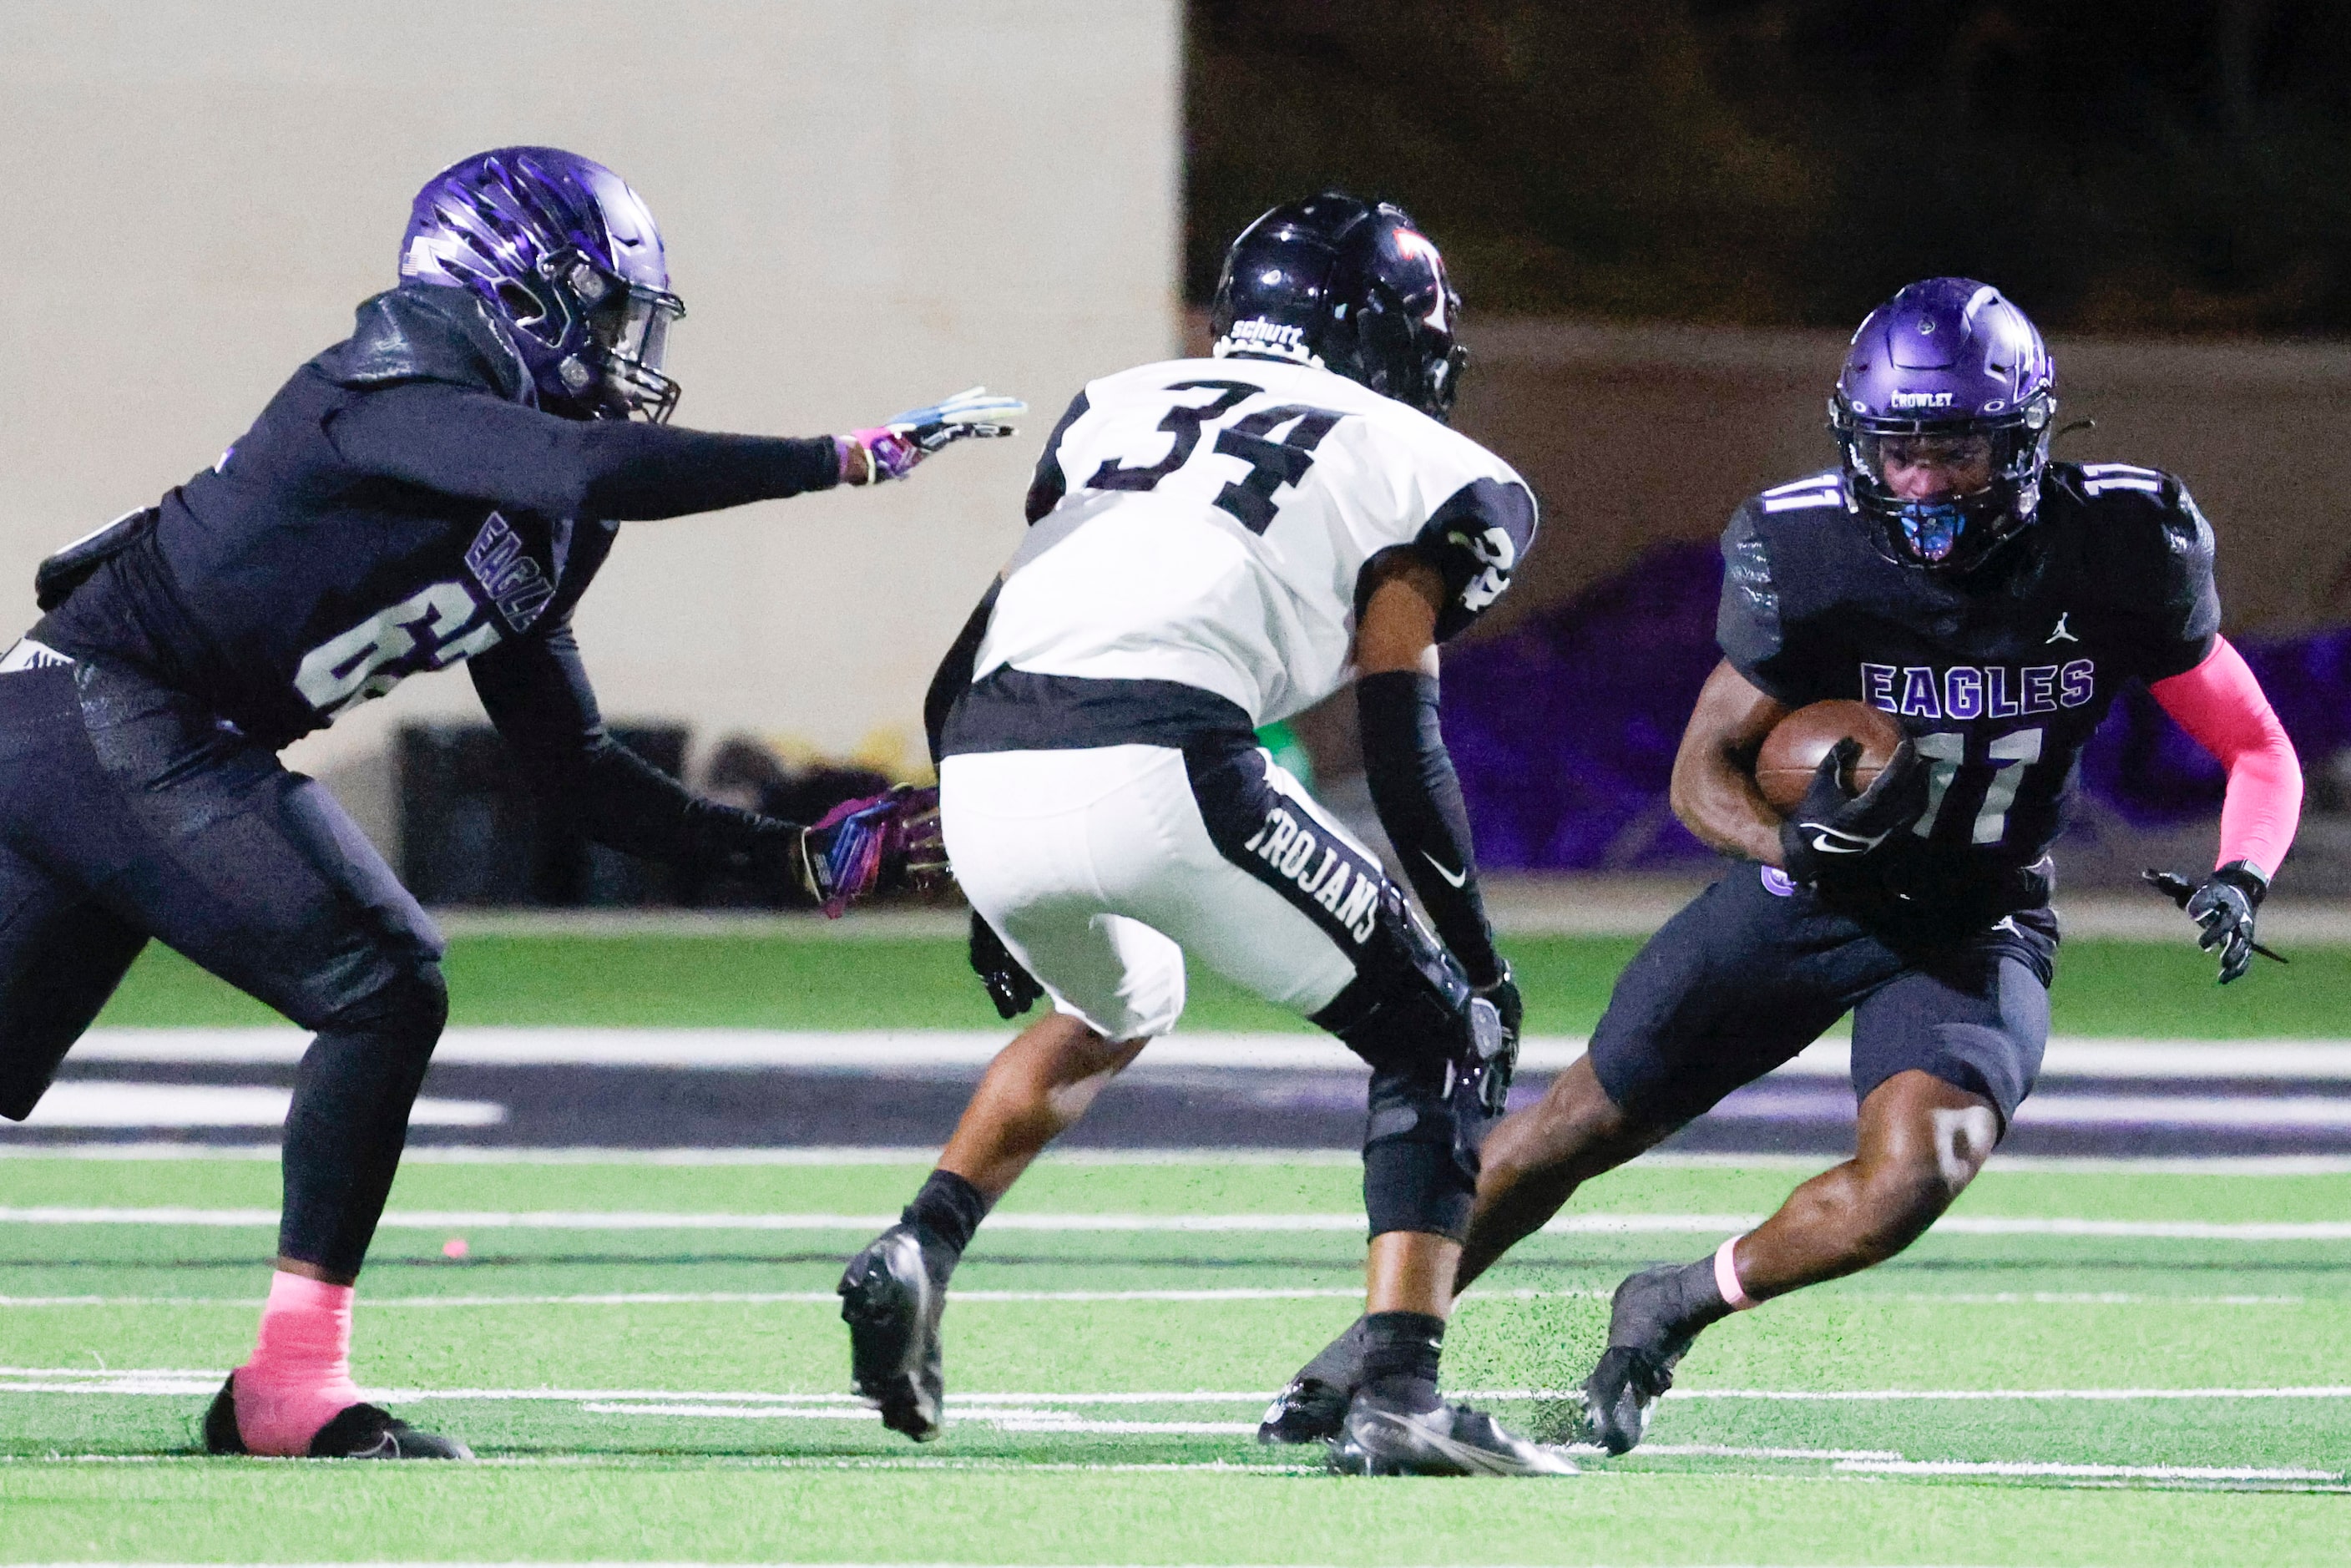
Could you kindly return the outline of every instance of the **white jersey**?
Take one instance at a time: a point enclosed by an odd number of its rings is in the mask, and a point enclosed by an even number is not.
[[[1442,570],[1449,593],[1438,636],[1454,635],[1503,593],[1535,533],[1536,504],[1522,478],[1483,447],[1414,409],[1324,370],[1264,359],[1185,360],[1147,365],[1089,383],[1050,437],[1029,502],[1032,532],[1008,568],[973,671],[976,678],[1007,667],[1040,675],[1177,683],[1214,693],[1243,709],[1253,727],[1292,715],[1329,695],[1347,680],[1365,564],[1390,549],[1415,549]]]

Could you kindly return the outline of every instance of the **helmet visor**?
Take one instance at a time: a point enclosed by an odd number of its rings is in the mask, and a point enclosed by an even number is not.
[[[605,360],[607,387],[632,413],[641,413],[656,423],[664,421],[676,404],[678,384],[663,374],[670,324],[684,315],[684,307],[677,296],[632,285],[613,292],[607,304],[590,314],[590,328]]]
[[[1906,503],[1959,499],[1990,489],[2002,466],[1992,433],[1980,428],[1969,428],[1902,434],[1880,434],[1865,430],[1855,434],[1855,455],[1858,467],[1896,499]]]

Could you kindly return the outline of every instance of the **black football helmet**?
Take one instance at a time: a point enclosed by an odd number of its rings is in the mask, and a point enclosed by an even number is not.
[[[1437,246],[1417,230],[1408,214],[1388,203],[1371,204],[1343,193],[1328,192],[1272,208],[1246,228],[1228,250],[1213,301],[1211,323],[1216,355],[1282,359],[1325,368],[1445,422],[1449,416],[1467,354],[1456,338],[1459,302]]]

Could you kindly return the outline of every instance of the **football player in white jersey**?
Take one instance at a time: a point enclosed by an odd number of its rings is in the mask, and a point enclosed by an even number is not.
[[[1050,437],[1027,503],[1031,530],[941,670],[930,706],[949,855],[975,912],[974,958],[1008,1019],[1042,990],[1054,1009],[996,1057],[935,1169],[902,1220],[853,1260],[841,1283],[856,1381],[891,1427],[922,1441],[938,1434],[943,1393],[938,1326],[948,1276],[976,1226],[1038,1153],[1183,1011],[1186,955],[1331,1030],[1373,1067],[1364,1178],[1371,1236],[1365,1329],[1373,1367],[1330,1445],[1333,1468],[1363,1473],[1569,1473],[1572,1464],[1437,1396],[1439,1347],[1486,1127],[1501,1110],[1515,1059],[1520,1001],[1483,914],[1460,789],[1437,727],[1437,648],[1499,597],[1535,532],[1534,497],[1512,468],[1445,424],[1465,356],[1455,339],[1458,302],[1437,249],[1399,209],[1332,193],[1272,209],[1231,246],[1214,307],[1215,358],[1151,364],[1089,383]],[[1436,927],[1423,926],[1378,862],[1257,745],[1254,730],[1325,698],[1353,676],[1374,806]]]

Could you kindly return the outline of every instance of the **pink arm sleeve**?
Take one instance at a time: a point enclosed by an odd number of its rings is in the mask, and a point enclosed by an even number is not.
[[[2303,797],[2303,779],[2294,748],[2242,656],[2224,639],[2217,638],[2211,653],[2193,670],[2155,683],[2148,688],[2164,709],[2187,733],[2227,768],[2228,780],[2221,817],[2218,866],[2248,860],[2266,877],[2273,876],[2294,837]]]

